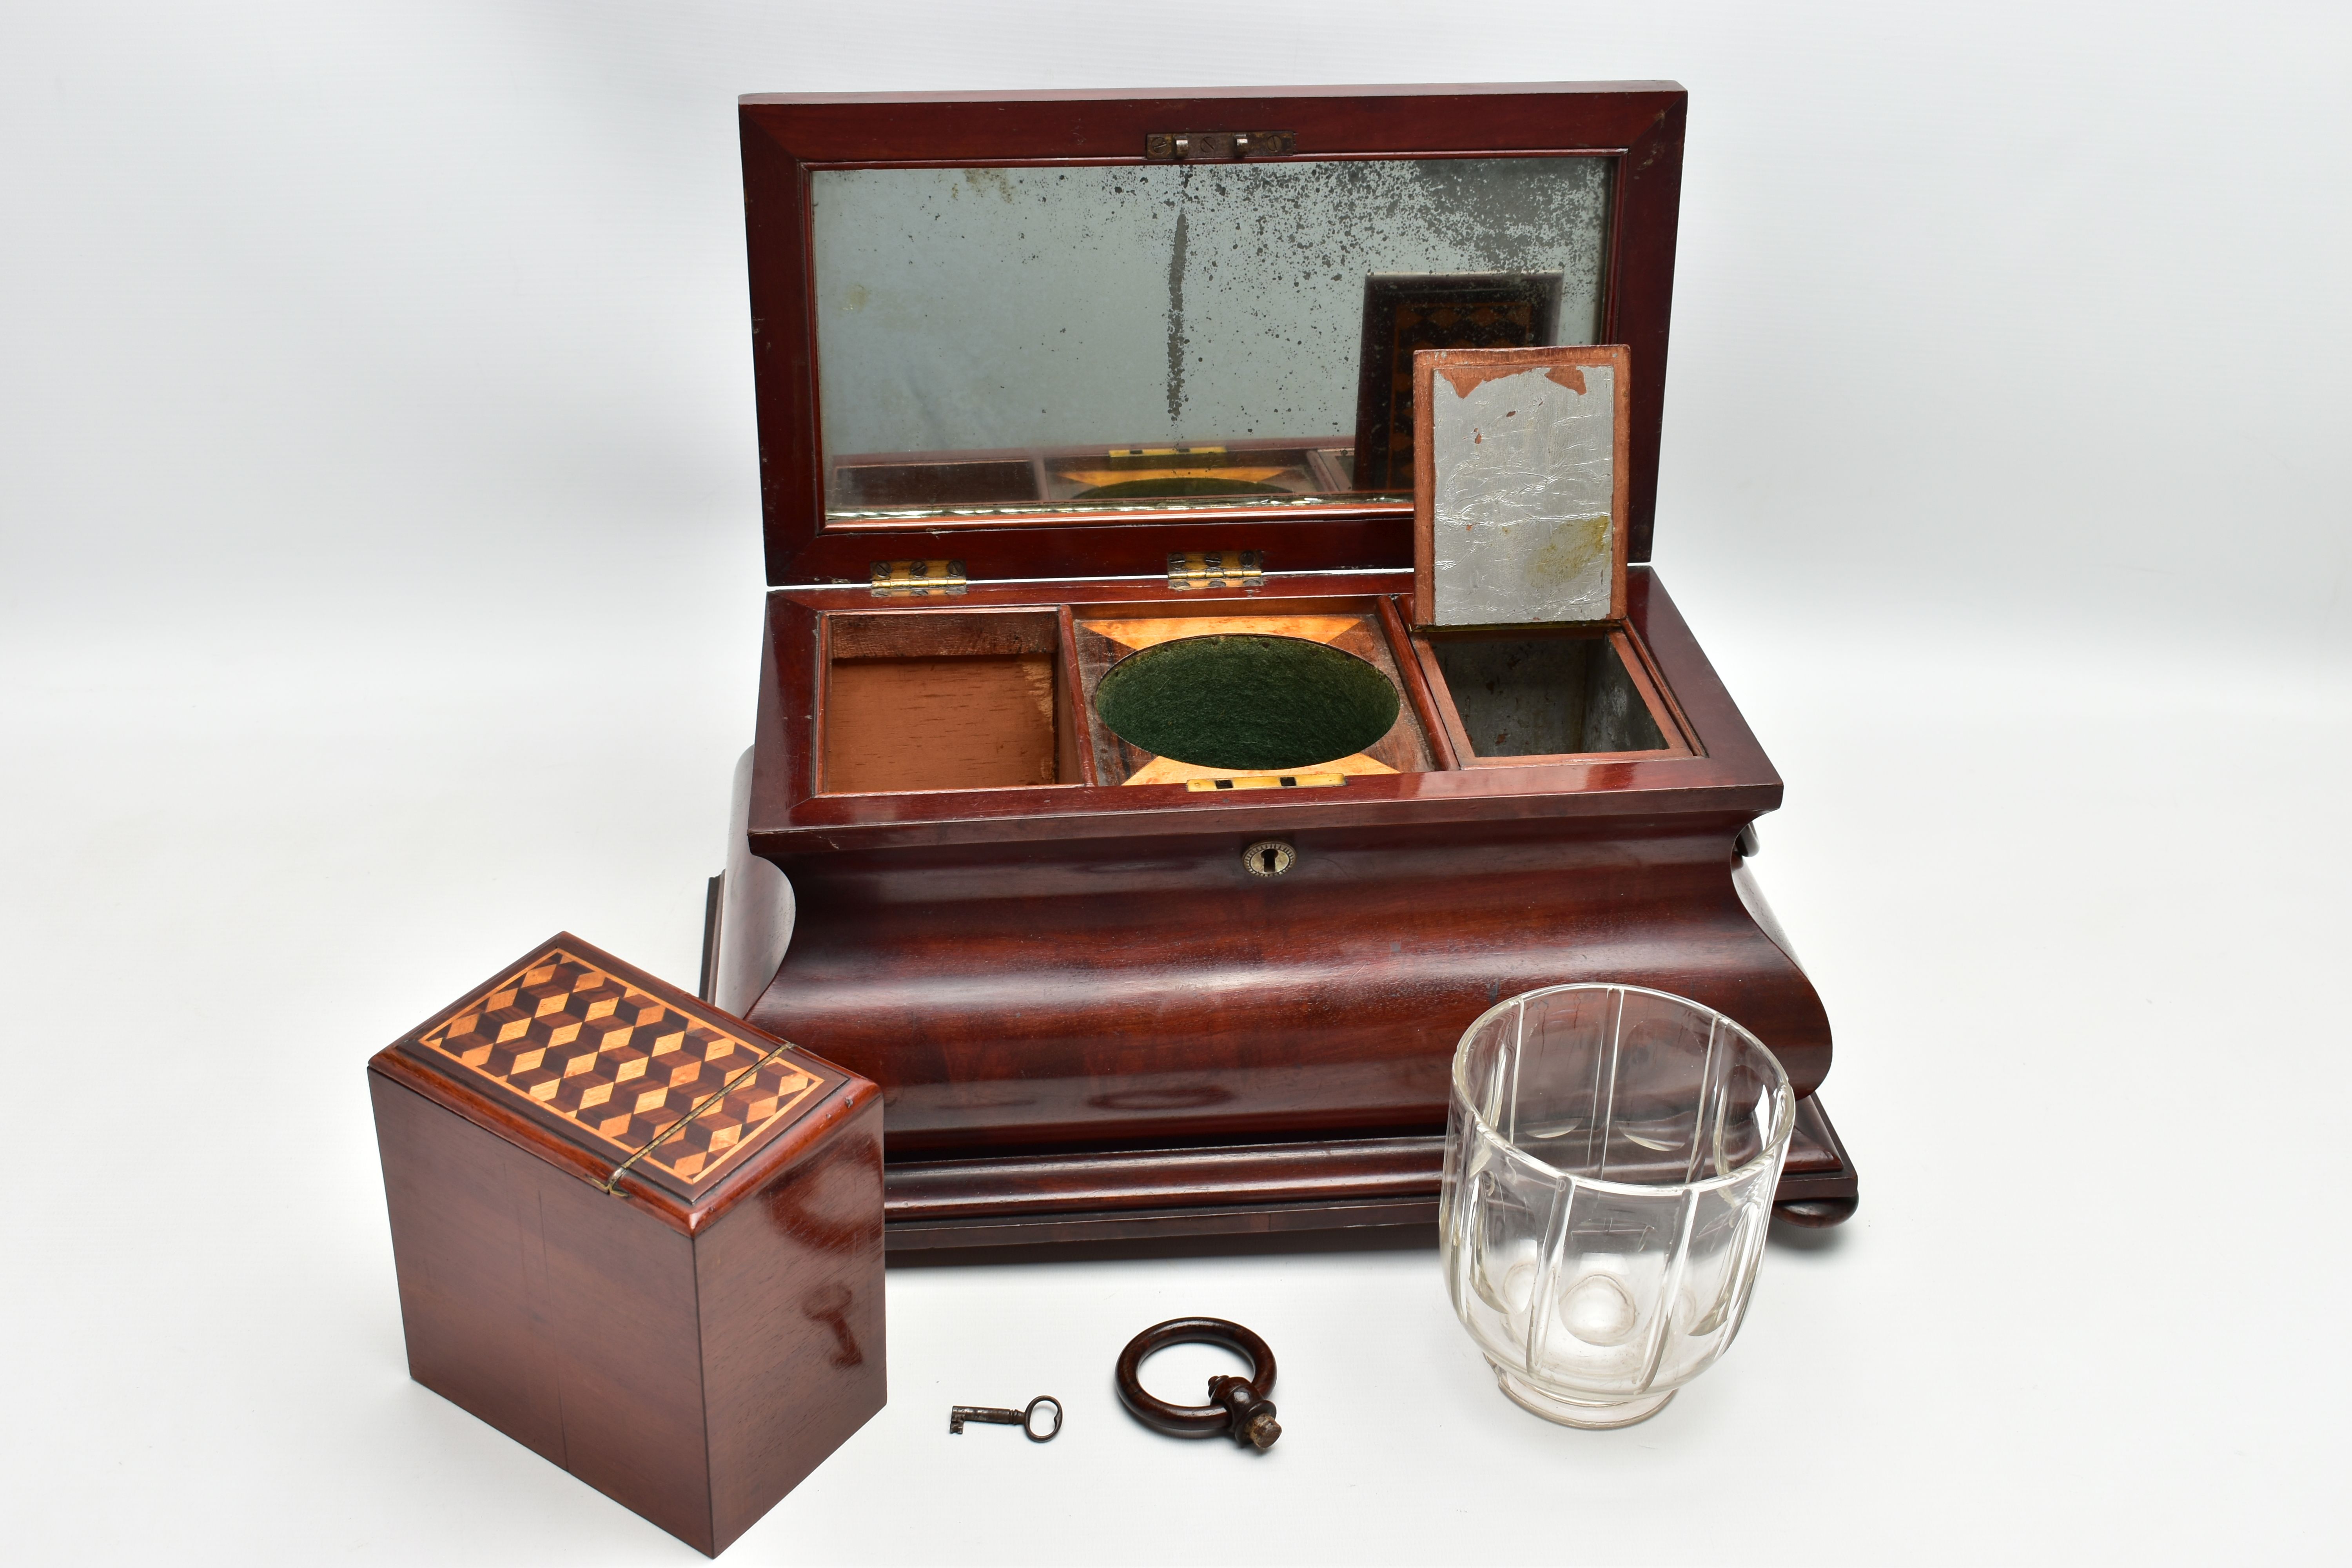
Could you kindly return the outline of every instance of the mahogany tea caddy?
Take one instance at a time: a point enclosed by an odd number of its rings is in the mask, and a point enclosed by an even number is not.
[[[1832,1060],[1828,1018],[1745,866],[1783,785],[1650,565],[1685,103],[1676,85],[1630,84],[745,98],[740,111],[768,587],[755,742],[739,775],[728,872],[706,938],[706,983],[719,1005],[878,1083],[886,1104],[885,1236],[896,1250],[1427,1225],[1435,1215],[1451,1056],[1465,1025],[1502,996],[1576,980],[1616,980],[1686,995],[1735,1016],[1771,1047],[1803,1098],[1779,1205],[1801,1223],[1834,1224],[1854,1207],[1856,1176],[1815,1095]],[[1411,362],[1375,363],[1355,304],[1368,276],[1418,272],[1487,289],[1496,276],[1560,275],[1559,339],[1620,346],[1628,394],[1616,454],[1618,577],[1606,617],[1579,624],[1431,627],[1416,614],[1413,497],[1356,489],[1349,419]],[[1147,752],[1108,728],[1093,700],[1113,665],[1187,637],[1285,637],[1350,653],[1396,686],[1395,727],[1354,755],[1242,770]]]
[[[879,1095],[873,1084],[722,1014],[569,934],[559,932],[380,1052],[368,1064],[411,1376],[708,1555],[721,1552],[882,1407],[886,1392]]]

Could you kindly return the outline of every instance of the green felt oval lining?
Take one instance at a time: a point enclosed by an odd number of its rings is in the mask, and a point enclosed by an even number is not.
[[[1097,690],[1095,710],[1116,735],[1148,752],[1199,766],[1286,772],[1352,755],[1379,742],[1394,724],[1400,709],[1396,687],[1377,667],[1339,649],[1302,638],[1261,635],[1224,635],[1176,639],[1130,655],[1106,671]]]

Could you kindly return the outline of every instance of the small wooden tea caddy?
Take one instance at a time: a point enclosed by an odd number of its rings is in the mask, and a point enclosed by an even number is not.
[[[721,1552],[882,1407],[886,1391],[879,1095],[874,1084],[725,1016],[567,933],[558,933],[376,1055],[368,1066],[411,1372],[415,1379],[709,1555]]]
[[[1501,996],[1576,979],[1633,982],[1687,995],[1738,1017],[1777,1051],[1802,1098],[1780,1207],[1801,1223],[1834,1224],[1855,1205],[1856,1176],[1815,1095],[1832,1060],[1828,1019],[1745,867],[1782,784],[1650,566],[1685,111],[1678,86],[1633,84],[744,99],[740,110],[769,589],[755,743],[740,773],[729,868],[707,939],[706,974],[719,1005],[875,1080],[885,1093],[887,1243],[896,1250],[1417,1225],[1434,1218],[1451,1055],[1465,1026]],[[1415,560],[1413,351],[1617,344],[1612,576],[1599,614],[1437,626]],[[1105,721],[1104,680],[1124,664],[1195,637],[1369,668],[1384,730],[1323,757],[1171,756]],[[1217,752],[1221,687],[1163,699]],[[1318,697],[1292,718],[1312,728],[1348,705]],[[1237,735],[1283,703],[1228,708]]]

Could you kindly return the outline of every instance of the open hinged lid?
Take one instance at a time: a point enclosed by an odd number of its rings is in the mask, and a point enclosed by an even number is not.
[[[814,1143],[848,1111],[878,1092],[871,1083],[728,1016],[567,933],[558,933],[376,1056],[373,1068],[591,1182],[694,1230]]]
[[[1625,348],[1605,345],[1421,351],[1412,357],[1415,398],[1414,622],[1425,627],[1476,627],[1614,622],[1624,617],[1626,589],[1630,379]]]
[[[959,562],[972,581],[1159,575],[1172,555],[1254,552],[1265,573],[1403,568],[1413,562],[1414,351],[1622,343],[1632,392],[1622,430],[1622,560],[1650,553],[1685,95],[1671,83],[1227,89],[1190,93],[746,97],[740,106],[769,584],[867,582],[877,563]]]

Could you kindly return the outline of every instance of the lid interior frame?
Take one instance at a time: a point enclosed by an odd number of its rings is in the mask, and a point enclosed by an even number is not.
[[[1154,510],[1148,517],[1055,516],[826,521],[810,175],[827,169],[1145,164],[1145,137],[1156,132],[1249,124],[1295,132],[1294,161],[1580,155],[1614,159],[1598,338],[1627,346],[1633,363],[1628,557],[1639,563],[1650,555],[1686,95],[1672,82],[1404,88],[1245,89],[1161,94],[1065,93],[745,97],[740,106],[761,474],[766,580],[772,586],[866,582],[874,561],[955,556],[975,578],[1025,580],[1151,575],[1171,549],[1263,549],[1276,573],[1402,568],[1412,561],[1411,505],[1337,501],[1312,509],[1232,507]]]

